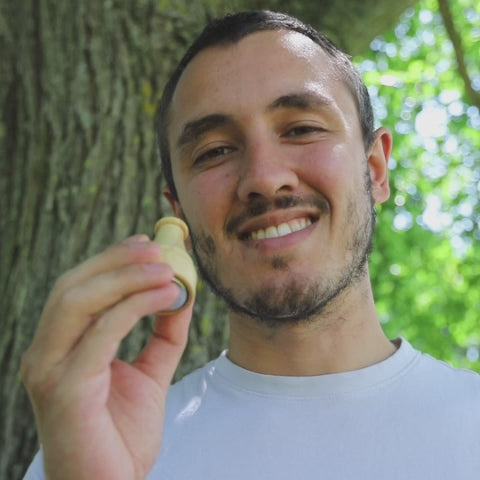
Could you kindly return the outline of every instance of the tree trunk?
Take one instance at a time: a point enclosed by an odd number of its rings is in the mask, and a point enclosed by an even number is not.
[[[165,79],[189,42],[209,17],[226,8],[221,1],[212,1],[217,10],[202,4],[207,2],[142,0],[123,2],[112,0],[59,1],[49,0],[23,0],[18,2],[4,1],[0,13],[0,103],[2,110],[0,129],[0,273],[2,324],[0,339],[0,376],[3,385],[0,394],[0,478],[20,479],[38,447],[32,412],[19,377],[19,367],[23,353],[31,341],[45,299],[59,274],[112,243],[136,232],[152,232],[155,221],[166,210],[162,198],[162,177],[156,150],[153,122],[155,108]],[[183,374],[215,355],[226,345],[225,308],[217,303],[204,286],[200,284],[190,342],[178,375]],[[327,25],[344,46],[361,45],[365,49],[373,35],[389,27],[401,10],[414,1],[395,2],[396,11],[389,0],[376,1],[375,5],[385,7],[390,13],[374,30],[364,0],[325,3]],[[148,322],[144,322],[123,342],[121,356],[133,359],[149,336]],[[319,27],[318,1],[302,2],[309,12],[306,19]],[[362,14],[352,31],[352,21],[335,24],[339,15],[359,10]],[[258,2],[237,2],[244,6],[263,6]],[[351,36],[362,31],[362,43]]]

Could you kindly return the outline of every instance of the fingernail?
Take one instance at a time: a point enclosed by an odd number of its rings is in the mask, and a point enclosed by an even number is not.
[[[165,264],[155,263],[151,264],[144,264],[142,267],[145,271],[154,273],[163,272],[168,268]]]
[[[132,236],[124,240],[124,243],[128,244],[143,243],[150,241],[149,237],[147,235],[143,234],[139,234]]]

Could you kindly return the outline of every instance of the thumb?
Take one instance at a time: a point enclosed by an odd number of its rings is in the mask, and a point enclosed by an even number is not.
[[[188,332],[192,316],[193,304],[187,308],[176,314],[156,318],[152,336],[149,342],[134,364],[134,366],[153,379],[166,392],[168,389],[186,346],[188,339]]]

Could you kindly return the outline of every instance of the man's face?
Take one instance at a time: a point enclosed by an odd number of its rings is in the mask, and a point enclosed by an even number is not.
[[[183,73],[172,101],[169,134],[173,175],[179,198],[174,204],[175,212],[186,219],[191,231],[193,247],[201,272],[234,311],[271,323],[302,320],[320,313],[328,303],[367,275],[366,260],[373,230],[373,202],[369,184],[378,177],[365,150],[354,100],[331,66],[330,59],[314,42],[297,32],[276,32],[253,33],[234,45],[211,48],[199,53]]]

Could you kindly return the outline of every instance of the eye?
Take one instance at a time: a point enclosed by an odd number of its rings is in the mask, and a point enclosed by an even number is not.
[[[326,130],[318,126],[306,125],[297,125],[287,130],[284,136],[288,138],[289,137],[301,137],[323,132]]]
[[[215,146],[217,147],[211,148],[204,152],[199,154],[194,160],[194,164],[197,165],[210,161],[218,160],[233,152],[234,148],[226,146]]]

